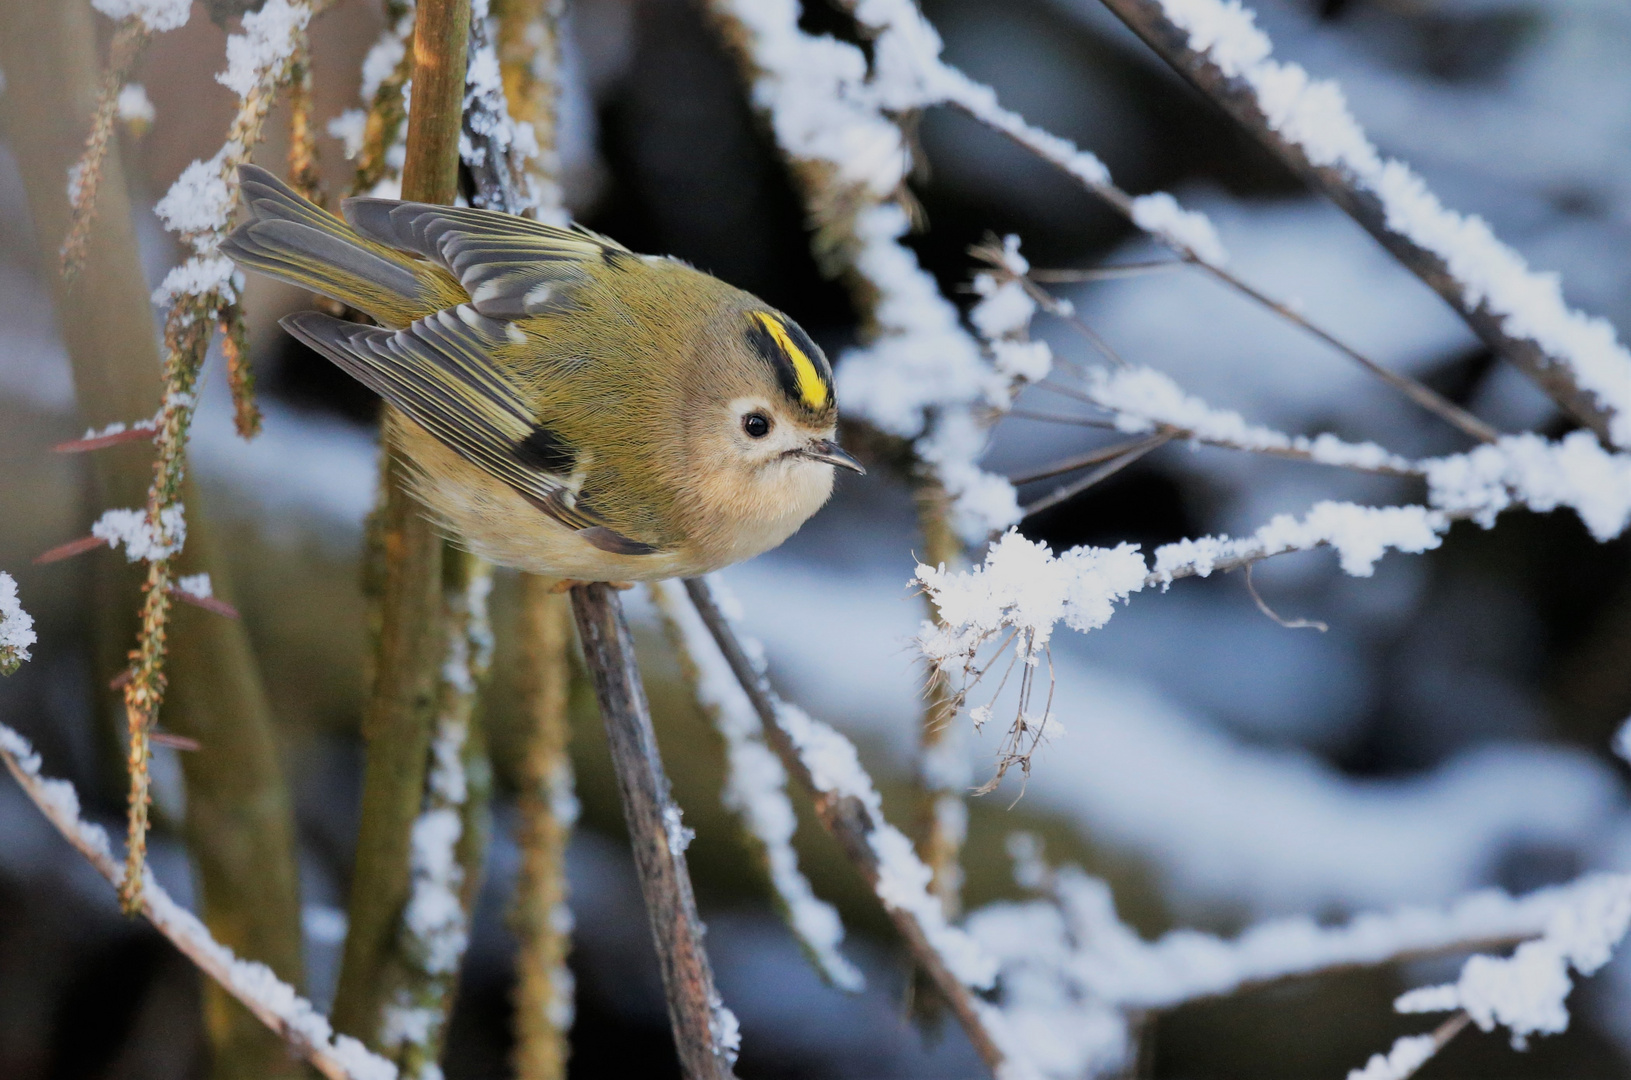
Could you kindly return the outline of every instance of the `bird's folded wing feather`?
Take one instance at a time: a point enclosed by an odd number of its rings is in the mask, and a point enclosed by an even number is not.
[[[490,211],[370,198],[351,198],[342,205],[347,220],[358,233],[374,241],[422,256],[442,265],[458,277],[477,311],[489,317],[512,319],[574,310],[572,294],[593,267],[604,265],[616,270],[638,257],[610,239],[580,228],[565,229]]]
[[[423,318],[398,332],[352,323],[310,311],[284,318],[284,328],[376,392],[459,455],[508,484],[551,517],[576,531],[597,548],[623,554],[649,554],[657,549],[616,532],[575,498],[574,452],[539,422],[520,394],[487,357],[505,342],[506,324],[478,313],[471,305],[462,305]]]

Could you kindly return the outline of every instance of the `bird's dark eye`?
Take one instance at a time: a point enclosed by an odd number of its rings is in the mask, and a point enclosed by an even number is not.
[[[751,438],[758,439],[765,437],[771,431],[771,421],[761,412],[752,412],[743,417],[742,422],[743,429]]]

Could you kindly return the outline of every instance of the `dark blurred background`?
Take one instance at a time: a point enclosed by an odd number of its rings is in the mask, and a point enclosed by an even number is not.
[[[968,905],[1015,895],[1002,839],[1018,827],[1042,834],[1050,855],[1111,879],[1123,917],[1150,936],[1180,924],[1228,933],[1259,917],[1438,902],[1483,884],[1527,891],[1596,868],[1631,869],[1625,771],[1607,744],[1631,710],[1631,571],[1626,540],[1596,544],[1572,513],[1510,514],[1491,532],[1465,523],[1428,556],[1388,556],[1371,579],[1344,578],[1323,553],[1266,563],[1255,582],[1277,611],[1327,621],[1329,634],[1284,629],[1261,616],[1236,575],[1139,596],[1102,631],[1055,641],[1063,737],[1040,753],[1023,800],[1013,786],[971,803]],[[1283,56],[1337,79],[1382,150],[1410,160],[1450,206],[1483,215],[1537,266],[1561,272],[1569,300],[1631,331],[1631,12],[1621,0],[1261,0],[1256,9]],[[1098,153],[1128,191],[1169,190],[1212,215],[1240,271],[1389,365],[1412,373],[1504,430],[1567,430],[1546,400],[1481,347],[1439,301],[1186,87],[1093,0],[927,0],[949,58],[1033,121]],[[274,318],[307,303],[296,291],[250,282],[251,340],[268,422],[254,444],[235,441],[219,371],[209,376],[194,457],[270,694],[298,811],[309,994],[332,994],[358,800],[364,626],[356,553],[374,482],[373,398],[274,327]],[[640,251],[673,253],[785,308],[838,358],[856,332],[846,294],[813,264],[799,199],[718,38],[687,0],[572,0],[564,155],[569,201],[578,219]],[[980,1067],[955,1027],[919,1032],[905,1016],[907,971],[880,912],[821,831],[805,820],[799,849],[818,892],[840,905],[871,989],[854,999],[822,987],[781,925],[718,797],[719,750],[642,606],[636,608],[659,734],[696,842],[690,852],[722,991],[744,1024],[743,1078],[978,1077]],[[0,685],[0,718],[26,733],[104,821],[117,822],[124,798],[113,694],[92,682],[91,560],[32,567],[29,560],[94,519],[83,463],[47,450],[82,430],[53,311],[14,158],[0,139],[0,551],[40,628],[34,662]],[[0,784],[0,1075],[15,1080],[194,1078],[206,1069],[196,973],[146,926],[119,918],[110,890],[60,842],[10,783]],[[903,825],[919,704],[910,641],[922,609],[906,588],[919,542],[904,481],[874,469],[781,550],[728,573],[790,696],[852,735]],[[1063,289],[1083,318],[1129,359],[1168,371],[1192,392],[1284,431],[1336,433],[1416,455],[1461,450],[1457,436],[1312,340],[1208,281],[1177,272]],[[578,990],[572,1076],[676,1076],[655,968],[592,702],[576,695],[573,752],[584,813],[571,858]],[[931,111],[919,125],[924,229],[912,244],[948,293],[966,300],[970,243],[1016,232],[1034,266],[1077,267],[1149,256],[1146,244],[1069,179],[962,116]],[[1418,1024],[1391,1015],[1393,995],[1455,968],[1425,963],[1290,982],[1161,1016],[1138,1069],[1155,1077],[1337,1077]],[[1418,500],[1410,483],[1173,445],[1025,525],[1026,534],[1061,547],[1245,531],[1321,499]],[[136,75],[158,110],[151,132],[122,138],[149,282],[178,259],[149,209],[183,167],[218,147],[232,103],[209,76],[222,67],[225,30],[198,11],[185,29],[157,38]],[[492,853],[445,1064],[450,1080],[506,1076],[511,943],[503,918],[517,855],[508,834],[515,691],[501,652],[488,713],[500,786]],[[1576,993],[1570,1031],[1514,1054],[1501,1036],[1464,1035],[1422,1077],[1631,1076],[1631,965],[1617,962]],[[344,0],[313,30],[317,119],[356,105],[359,62],[384,22],[371,0]],[[1009,419],[997,427],[988,467],[1017,472],[1101,439],[1082,428]],[[173,754],[160,760],[155,862],[161,878],[186,897],[190,871],[173,829],[183,797]],[[823,0],[804,0],[805,29],[853,37],[847,17]],[[349,180],[339,142],[324,138],[320,160],[331,191]],[[1060,355],[1097,359],[1067,328],[1038,323]],[[281,173],[283,127],[275,117],[259,160]],[[1027,407],[1068,413],[1068,402],[1033,389]],[[497,619],[514,619],[514,598],[501,575]],[[969,750],[981,775],[992,746],[974,739]]]

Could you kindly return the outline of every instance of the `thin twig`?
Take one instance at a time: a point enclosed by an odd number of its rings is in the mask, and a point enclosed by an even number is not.
[[[1479,441],[1492,441],[1499,436],[1492,428],[1423,384],[1391,371],[1225,269],[1207,261],[1177,238],[1165,233],[1151,233],[1155,239],[1172,249],[1183,261],[1195,263],[1228,285],[1335,348],[1418,404]],[[1063,168],[1130,221],[1134,221],[1134,198],[1108,180],[1092,181],[1084,178],[1059,157],[1058,147],[1040,137],[1041,133],[1027,127],[1010,124],[996,127],[1002,134],[1041,157]],[[983,123],[990,123],[981,109],[954,98],[946,103]],[[1119,4],[1133,3],[1150,7],[1157,6],[1153,0],[1105,0],[1113,9]]]
[[[574,618],[607,735],[618,788],[658,957],[678,1056],[687,1080],[723,1080],[733,1075],[735,1022],[717,994],[703,941],[704,927],[698,915],[684,853],[691,837],[673,800],[657,746],[630,633],[617,592],[605,583],[579,584],[570,589]]]
[[[523,573],[520,578],[517,682],[526,734],[520,765],[516,835],[520,857],[510,922],[518,940],[514,1000],[516,1043],[512,1058],[517,1080],[566,1080],[573,1001],[572,975],[565,962],[571,942],[565,859],[567,843],[578,812],[568,742],[571,734],[567,713],[571,673],[568,657],[571,618],[567,596],[553,589],[554,580]]]
[[[1073,283],[1103,281],[1144,275],[1183,267],[1185,263],[1177,258],[1114,264],[1078,269],[1032,269],[1028,276],[1040,283]]]
[[[1150,440],[1148,435],[1098,448],[1073,457],[1062,459],[1033,471],[1008,476],[1009,482],[1017,486],[1036,482],[1103,462],[1138,448]],[[932,560],[925,560],[931,565],[939,565]]]
[[[69,173],[69,189],[72,217],[69,231],[61,247],[61,267],[64,277],[71,281],[76,277],[84,261],[96,210],[97,195],[116,117],[119,92],[151,40],[152,33],[139,14],[122,19],[114,33],[107,66],[103,74],[84,151]]]
[[[1021,511],[1024,518],[1029,518],[1061,503],[1094,486],[1132,464],[1150,452],[1171,441],[1173,436],[1164,432],[1158,432],[1128,447],[1118,456],[1070,484],[1062,485],[1049,494],[1023,506]]]
[[[1288,619],[1277,614],[1265,601],[1256,588],[1253,579],[1254,564],[1248,564],[1244,571],[1244,579],[1248,592],[1261,613],[1282,627],[1289,629],[1313,629],[1323,633],[1328,632],[1329,626],[1324,621],[1299,618]]]
[[[1500,433],[1491,426],[1418,381],[1399,374],[1381,365],[1309,320],[1288,305],[1269,296],[1226,269],[1195,260],[1202,269],[1220,281],[1309,333],[1346,356],[1426,410],[1431,412],[1476,440],[1488,443],[1496,441]]]

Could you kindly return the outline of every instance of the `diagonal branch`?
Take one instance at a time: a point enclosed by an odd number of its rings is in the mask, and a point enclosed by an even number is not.
[[[606,731],[621,801],[657,952],[678,1056],[687,1080],[729,1080],[740,1039],[736,1021],[717,993],[703,942],[704,927],[698,915],[684,853],[693,833],[681,821],[660,757],[626,619],[616,592],[605,583],[577,584],[571,590],[574,617]]]
[[[975,997],[964,981],[973,965],[966,956],[955,961],[963,976],[955,973],[944,948],[950,927],[941,918],[937,926],[932,920],[942,912],[938,902],[922,895],[923,904],[908,902],[880,852],[882,834],[893,831],[861,797],[846,789],[840,778],[848,766],[833,755],[822,757],[807,744],[814,740],[797,738],[790,729],[794,711],[779,701],[763,672],[752,662],[705,579],[686,579],[685,588],[721,653],[763,722],[766,739],[781,757],[790,775],[811,794],[819,818],[866,881],[879,896],[915,960],[942,995],[981,1058],[999,1076],[1008,1057],[991,1030],[989,1006]],[[900,836],[900,855],[911,856],[910,843]],[[812,758],[825,767],[819,777],[813,769]],[[814,723],[800,714],[795,718],[813,730]]]
[[[347,1036],[334,1034],[327,1020],[265,965],[243,960],[213,939],[205,926],[190,912],[174,901],[144,867],[145,883],[137,894],[141,913],[207,976],[226,990],[329,1080],[397,1080],[396,1068]],[[40,759],[23,737],[10,728],[0,724],[0,758],[27,795],[52,824],[116,889],[121,889],[125,869],[113,856],[105,830],[80,818],[78,796],[69,782],[41,777]]]
[[[1480,339],[1530,377],[1561,406],[1606,440],[1623,446],[1630,442],[1631,358],[1602,319],[1590,319],[1566,307],[1555,279],[1533,272],[1477,218],[1467,219],[1442,207],[1418,177],[1399,161],[1384,161],[1349,114],[1334,83],[1312,81],[1300,67],[1269,60],[1270,42],[1251,22],[1251,13],[1215,0],[1104,0],[1104,4],[1175,70],[1308,182],[1351,216],[1390,253],[1451,305]]]

